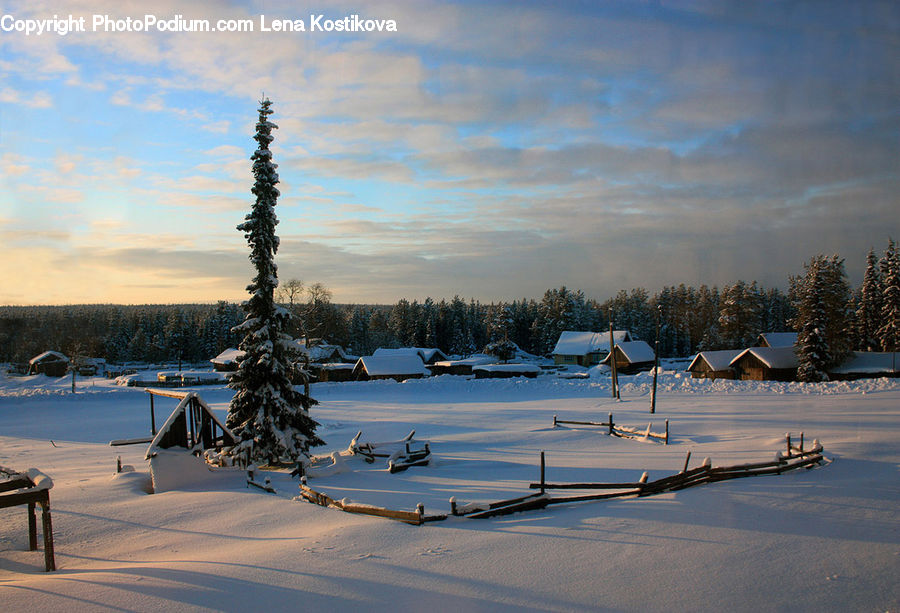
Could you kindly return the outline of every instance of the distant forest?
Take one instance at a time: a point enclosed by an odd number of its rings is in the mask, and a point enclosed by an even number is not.
[[[448,354],[467,355],[480,351],[491,342],[510,340],[529,353],[549,356],[562,330],[607,331],[611,317],[614,328],[629,330],[635,338],[654,344],[658,317],[661,357],[687,356],[699,350],[745,347],[761,332],[785,331],[794,313],[786,294],[741,281],[723,288],[668,286],[651,297],[645,289],[623,291],[602,303],[585,297],[584,292],[563,287],[547,290],[540,300],[530,299],[487,304],[455,297],[451,300],[400,301],[393,305],[334,305],[320,283],[304,302],[293,298],[307,295],[280,293],[285,306],[296,312],[294,336],[318,338],[340,345],[355,355],[370,355],[376,348],[408,346],[436,347]],[[101,357],[111,362],[204,362],[241,342],[231,330],[245,318],[241,304],[222,302],[216,304],[140,305],[12,306],[0,307],[0,361],[22,363],[45,350],[57,350],[69,356]]]

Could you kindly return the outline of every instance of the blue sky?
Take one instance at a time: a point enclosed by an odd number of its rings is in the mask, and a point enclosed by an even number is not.
[[[743,279],[780,287],[815,253],[842,254],[853,282],[860,278],[866,252],[900,236],[900,5],[893,2],[404,2],[158,2],[3,2],[7,25],[57,17],[86,17],[87,32],[26,34],[0,30],[0,230],[6,262],[0,304],[131,303],[242,300],[251,274],[245,240],[235,228],[252,205],[250,160],[257,102],[264,93],[273,100],[278,131],[272,148],[281,175],[279,277],[325,283],[339,302],[394,302],[400,298],[467,296],[485,301],[535,297],[563,283],[602,300],[621,289],[679,284],[721,285]],[[93,14],[142,19],[147,12],[160,19],[251,19],[256,32],[100,32],[91,30]],[[351,15],[396,21],[397,32],[259,32],[259,17],[309,20],[319,13],[332,20]]]

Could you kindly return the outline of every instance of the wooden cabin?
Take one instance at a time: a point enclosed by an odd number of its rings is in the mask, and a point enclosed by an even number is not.
[[[54,351],[46,351],[29,360],[28,374],[43,374],[53,377],[60,377],[65,375],[68,369],[69,362],[69,358],[61,353]]]
[[[575,365],[589,367],[602,363],[609,353],[609,332],[562,331],[553,352],[553,360],[558,365]],[[613,340],[615,344],[633,341],[629,331],[620,330],[613,332]]]
[[[377,348],[373,354],[375,356],[403,356],[414,355],[419,357],[423,364],[431,365],[439,361],[446,361],[450,358],[437,348],[428,348],[406,347],[404,348]]]
[[[339,382],[355,380],[354,371],[355,363],[336,362],[336,363],[310,364],[310,372],[318,382]]]
[[[495,362],[497,358],[487,355],[475,355],[463,359],[438,361],[429,367],[433,375],[442,375],[447,374],[465,376],[472,375],[474,367],[490,364]]]
[[[729,365],[732,361],[742,350],[719,350],[717,351],[706,351],[698,353],[686,370],[692,374],[692,378],[727,379],[735,379],[735,370]]]
[[[799,362],[794,347],[751,347],[741,352],[731,361],[730,365],[735,371],[735,378],[743,380],[761,380],[792,381],[796,379]]]
[[[244,352],[235,348],[228,348],[210,361],[213,365],[215,370],[219,372],[233,372],[238,370],[238,358],[243,357]]]
[[[356,380],[368,380],[391,379],[401,382],[409,379],[422,378],[431,374],[418,354],[402,354],[400,355],[380,355],[366,356],[359,358],[352,372]]]
[[[653,369],[655,359],[655,352],[645,341],[629,341],[615,344],[615,349],[616,369],[619,374],[633,374],[640,371]],[[603,359],[601,363],[611,365],[611,353]]]

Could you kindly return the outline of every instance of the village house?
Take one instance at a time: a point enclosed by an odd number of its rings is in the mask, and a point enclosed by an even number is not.
[[[556,365],[575,365],[589,367],[602,363],[609,353],[609,332],[562,331],[553,352],[553,358]],[[632,341],[632,337],[628,331],[621,330],[613,332],[613,340],[615,344]]]
[[[238,370],[238,358],[243,356],[244,352],[235,348],[228,348],[210,361],[213,365],[215,371],[222,372],[233,372]]]
[[[615,344],[615,352],[606,356],[601,363],[611,365],[611,355],[615,356],[617,373],[632,374],[644,370],[649,370],[653,368],[656,356],[653,349],[644,341],[629,341]]]
[[[438,361],[446,361],[450,358],[437,348],[427,348],[408,347],[404,348],[377,348],[372,355],[377,356],[417,355],[424,364],[431,365]]]
[[[735,371],[730,365],[733,360],[741,353],[741,350],[718,350],[716,351],[706,351],[698,353],[686,370],[692,374],[692,378],[727,379],[735,379]]]
[[[793,346],[786,347],[751,347],[741,352],[731,361],[730,365],[735,371],[735,378],[743,380],[763,380],[792,381],[796,379],[799,362]]]
[[[401,382],[408,379],[422,378],[431,374],[418,354],[409,354],[381,355],[366,356],[359,358],[353,370],[354,378],[358,380],[368,380],[391,379]]]
[[[48,376],[59,377],[64,376],[68,370],[69,358],[61,353],[54,351],[46,351],[29,360],[29,365],[28,374],[44,374]]]

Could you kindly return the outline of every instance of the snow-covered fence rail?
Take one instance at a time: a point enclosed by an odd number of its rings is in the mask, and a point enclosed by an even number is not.
[[[607,422],[563,420],[559,419],[557,414],[553,416],[553,427],[555,428],[561,425],[574,425],[606,428],[608,435],[622,438],[643,439],[651,439],[663,441],[667,446],[669,441],[669,422],[665,419],[665,433],[659,433],[651,432],[652,423],[648,423],[647,429],[641,429],[623,426],[615,424],[612,413],[609,413]]]
[[[333,507],[346,512],[381,517],[415,525],[420,525],[428,521],[436,521],[446,519],[446,515],[425,516],[424,505],[418,503],[416,511],[405,511],[393,510],[375,506],[355,503],[347,500],[336,500],[309,487],[304,478],[300,485],[300,498],[323,507]]]
[[[787,454],[778,453],[773,461],[726,466],[713,467],[708,457],[700,467],[689,469],[690,451],[687,456],[684,467],[680,472],[652,481],[648,481],[648,473],[644,473],[639,481],[620,483],[549,483],[544,480],[544,452],[541,453],[541,482],[528,484],[531,489],[540,489],[541,493],[554,489],[567,489],[590,490],[594,489],[621,490],[616,492],[551,498],[547,501],[547,505],[622,497],[635,496],[641,497],[659,494],[670,491],[676,491],[699,485],[744,477],[778,474],[802,468],[810,468],[825,461],[822,445],[816,440],[811,449],[804,450],[802,444],[798,447],[792,446],[789,434],[787,440]]]
[[[44,550],[45,571],[56,571],[53,542],[51,517],[49,503],[49,491],[53,485],[52,481],[48,476],[33,468],[23,473],[0,466],[0,508],[6,508],[28,504],[29,550],[33,551],[37,550],[37,532],[35,508],[36,504],[41,506],[42,514],[42,526]]]

